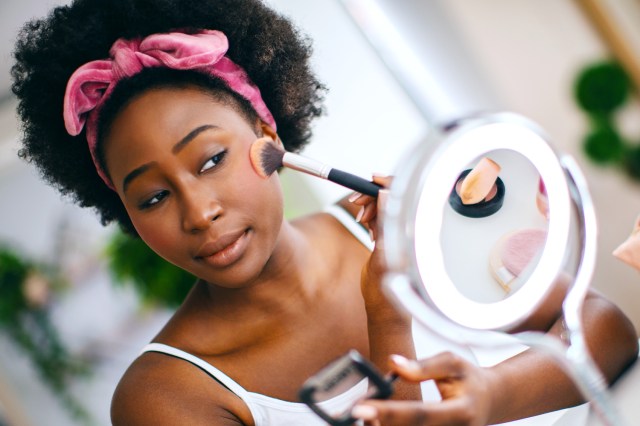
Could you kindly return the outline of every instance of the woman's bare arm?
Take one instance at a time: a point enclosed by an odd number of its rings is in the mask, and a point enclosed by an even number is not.
[[[188,425],[243,426],[254,426],[253,419],[248,408],[241,399],[197,368],[186,362],[161,354],[148,353],[141,356],[130,366],[118,385],[113,397],[111,407],[111,421],[114,426],[158,426],[183,424]]]
[[[534,350],[528,350],[492,368],[496,383],[494,391],[495,405],[500,408],[493,411],[492,421],[501,422],[551,411],[581,403],[583,399],[574,384],[555,360]],[[584,302],[583,311],[583,325],[589,349],[596,363],[609,383],[613,383],[638,357],[638,343],[636,331],[627,317],[613,304],[595,292],[590,292]],[[559,317],[548,332],[559,337],[564,331],[562,321]]]
[[[491,368],[480,368],[451,353],[445,353],[416,362],[395,363],[393,370],[406,380],[416,382],[431,379],[435,381],[443,398],[442,402],[428,403],[381,401],[369,401],[356,409],[357,416],[367,420],[378,420],[383,424],[406,425],[438,424],[475,425],[492,424],[531,416],[579,404],[583,400],[575,385],[553,358],[538,351],[528,350]],[[617,307],[595,292],[591,292],[584,302],[583,319],[587,342],[596,363],[610,383],[620,376],[636,359],[638,352],[636,331],[628,319]],[[559,318],[548,332],[558,336],[563,332],[562,322]]]

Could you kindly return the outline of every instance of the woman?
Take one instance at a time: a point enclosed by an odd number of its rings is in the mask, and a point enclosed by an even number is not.
[[[27,24],[20,35],[13,72],[25,137],[21,156],[36,163],[46,178],[63,193],[73,195],[79,204],[96,209],[105,223],[114,221],[143,240],[160,256],[199,277],[178,311],[126,371],[115,392],[112,404],[112,420],[115,425],[178,424],[252,425],[323,424],[296,397],[303,381],[349,349],[356,349],[382,367],[391,353],[415,357],[409,322],[381,295],[382,243],[376,227],[377,208],[384,203],[384,190],[376,205],[371,198],[357,195],[341,204],[368,226],[378,240],[372,254],[334,215],[319,213],[290,222],[283,220],[282,196],[277,174],[263,180],[254,170],[249,159],[249,147],[259,138],[281,141],[287,150],[299,151],[310,138],[309,123],[321,113],[322,86],[308,69],[309,47],[289,22],[256,0],[79,0],[67,7],[56,8],[48,18]],[[456,410],[477,409],[475,400],[483,402],[488,418],[518,417],[570,405],[579,401],[568,380],[541,373],[551,362],[533,353],[535,364],[523,371],[518,362],[508,363],[495,377],[476,367],[469,367],[481,379],[449,414],[456,421]],[[619,330],[610,347],[619,348],[615,355],[606,350],[600,359],[615,377],[636,351],[625,317],[604,301],[606,308],[593,314],[611,319],[602,331]],[[494,385],[518,379],[520,386],[513,385],[513,398],[532,399],[534,409],[514,410],[511,399],[488,405],[475,394]],[[339,397],[326,402],[328,410],[343,409],[365,394],[362,382]],[[529,395],[526,380],[559,386],[551,401],[545,393]],[[395,398],[420,400],[419,387],[411,384],[398,385]]]

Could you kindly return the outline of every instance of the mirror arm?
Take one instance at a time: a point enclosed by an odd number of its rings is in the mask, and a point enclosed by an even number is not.
[[[588,292],[595,266],[597,239],[597,222],[592,201],[586,187],[586,181],[574,160],[568,156],[563,156],[560,160],[566,174],[569,183],[572,202],[576,205],[577,211],[582,213],[578,216],[579,224],[581,249],[579,267],[574,282],[563,303],[563,310],[567,327],[571,333],[582,334],[582,322],[581,318],[582,306]]]
[[[562,362],[587,400],[591,401],[594,409],[604,424],[612,426],[624,424],[618,416],[609,398],[606,379],[594,361],[588,348],[582,325],[582,307],[590,286],[595,266],[597,243],[597,221],[592,200],[589,193],[586,180],[574,159],[569,156],[563,156],[560,160],[568,181],[570,189],[570,195],[577,208],[580,234],[581,249],[579,267],[573,284],[563,303],[563,315],[569,334],[570,345],[566,352],[566,362]]]

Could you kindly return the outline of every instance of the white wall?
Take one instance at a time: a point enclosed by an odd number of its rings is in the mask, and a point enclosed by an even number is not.
[[[393,171],[400,156],[425,133],[427,125],[406,95],[344,11],[338,0],[324,0],[320,2],[313,2],[294,0],[271,0],[267,2],[285,15],[291,17],[303,33],[311,37],[314,47],[313,66],[320,79],[329,89],[326,101],[327,115],[319,119],[314,126],[314,137],[312,143],[305,149],[304,154],[341,169],[370,178],[372,172],[389,173]],[[334,184],[301,174],[301,178],[318,194],[323,204],[329,203],[350,192]]]

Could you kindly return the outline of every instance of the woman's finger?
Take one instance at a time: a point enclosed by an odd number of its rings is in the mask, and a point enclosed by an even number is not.
[[[462,358],[450,352],[442,352],[432,357],[417,361],[410,360],[399,355],[394,355],[390,358],[390,362],[392,370],[404,379],[416,382],[432,379],[437,380],[455,378],[459,378],[465,374],[467,362]]]
[[[364,195],[363,194],[358,192],[354,192],[348,197],[348,201],[352,203],[354,203],[360,198]]]
[[[377,247],[381,248],[383,244],[383,240],[382,229],[384,214],[386,208],[387,198],[389,193],[387,189],[379,190],[379,193],[376,204],[376,215],[374,219],[368,223],[370,229]]]
[[[375,173],[374,173],[372,177],[372,181],[377,184],[385,188],[389,188],[391,184],[393,178],[392,177],[385,174]]]
[[[365,205],[374,202],[376,199],[376,197],[369,196],[358,192],[354,192],[348,199],[351,203],[358,205]],[[387,189],[391,183],[392,177],[384,175],[378,174],[374,174],[372,180],[375,183],[381,186],[382,188]]]
[[[466,403],[465,399],[459,398],[440,402],[405,401],[379,401],[371,400],[355,407],[351,412],[354,417],[370,422],[379,421],[381,425],[410,425],[414,426],[427,425],[474,425],[474,414],[470,404]]]
[[[354,193],[349,199],[350,202],[356,205],[360,205],[360,206],[369,204],[373,203],[376,199],[377,198],[368,195],[360,194],[356,197]]]
[[[372,202],[363,206],[364,210],[362,217],[360,219],[360,223],[367,224],[375,219],[377,215],[377,208],[376,203]]]

